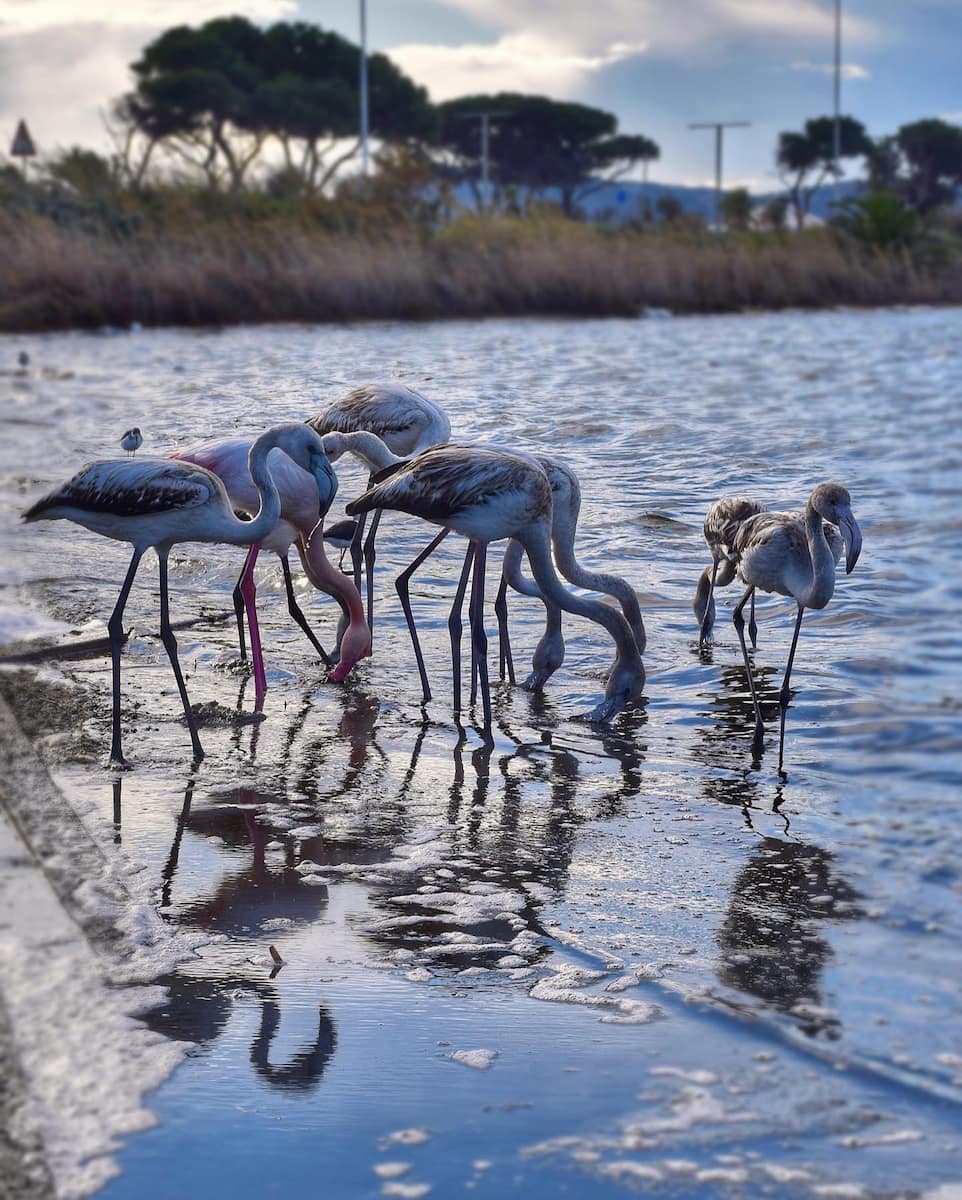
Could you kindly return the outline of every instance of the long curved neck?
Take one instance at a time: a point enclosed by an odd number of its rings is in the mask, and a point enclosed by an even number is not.
[[[517,539],[511,538],[507,544],[504,554],[502,569],[504,575],[512,589],[521,594],[544,600],[541,590],[535,582],[524,575],[522,571],[522,563],[524,548]]]
[[[824,533],[822,517],[809,500],[805,512],[805,527],[811,563],[812,577],[809,589],[802,597],[796,597],[800,606],[815,609],[824,608],[832,598],[835,584],[835,559]]]
[[[580,507],[580,495],[572,489],[568,505],[556,504],[553,511],[552,540],[558,570],[568,581],[580,587],[610,595],[618,601],[629,624],[640,652],[644,650],[646,643],[646,635],[639,604],[634,590],[624,578],[611,573],[589,571],[578,562],[574,552],[575,533]]]
[[[583,616],[603,626],[613,638],[617,649],[616,663],[644,672],[635,638],[628,624],[620,613],[600,602],[576,595],[565,588],[557,575],[551,555],[548,522],[543,520],[531,523],[518,537],[528,556],[534,576],[546,599],[552,601],[566,611]]]
[[[260,506],[257,515],[249,522],[236,521],[236,527],[232,526],[230,532],[237,536],[224,537],[225,541],[245,545],[258,544],[272,532],[281,514],[281,503],[279,494],[273,481],[267,461],[269,454],[277,442],[269,436],[262,436],[255,441],[249,453],[248,466],[252,480],[259,494]]]
[[[341,440],[341,452],[350,453],[362,460],[372,472],[380,470],[405,460],[393,453],[379,437],[367,431],[356,431],[338,435]]]
[[[299,546],[305,571],[314,587],[335,598],[347,614],[351,624],[363,624],[365,620],[363,602],[352,579],[334,566],[327,557],[321,529],[316,529],[307,544],[301,539]]]

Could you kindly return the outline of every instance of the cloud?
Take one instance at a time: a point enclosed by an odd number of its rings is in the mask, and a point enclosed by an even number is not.
[[[649,44],[652,55],[672,55],[716,49],[721,41],[743,41],[750,37],[804,39],[817,42],[831,37],[834,27],[834,6],[827,0],[676,0],[670,5],[663,0],[593,0],[562,5],[541,0],[437,0],[444,5],[459,10],[502,37],[523,29],[531,36],[563,41],[570,53],[592,56],[627,37]],[[844,29],[846,41],[869,39],[875,29],[867,20],[846,14]]]
[[[953,112],[940,113],[938,118],[944,121],[957,124],[962,124],[962,111]]]
[[[80,6],[75,0],[0,0],[0,36],[66,26],[85,24],[102,28],[124,26],[159,30],[177,24],[199,24],[216,16],[242,15],[254,20],[277,20],[294,15],[297,6],[294,0],[209,0],[143,0],[125,5],[112,0],[84,0]]]
[[[818,73],[828,75],[833,75],[835,70],[834,64],[821,64],[803,60],[791,62],[791,69],[797,71]],[[841,64],[840,73],[842,78],[853,80],[866,80],[871,78],[871,72],[857,64]]]
[[[437,45],[420,43],[391,48],[390,55],[410,76],[427,83],[433,100],[440,101],[471,91],[491,92],[510,91],[565,92],[585,76],[605,67],[646,52],[648,43],[617,41],[599,47],[592,53],[577,53],[561,41],[531,33],[517,33],[504,36],[489,44]]]

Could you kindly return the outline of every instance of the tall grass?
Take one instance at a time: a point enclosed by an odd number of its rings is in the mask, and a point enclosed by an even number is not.
[[[412,227],[369,233],[324,230],[286,222],[211,223],[190,231],[149,228],[125,239],[64,229],[41,217],[0,215],[0,329],[21,331],[77,327],[255,322],[454,317],[519,314],[632,315],[652,306],[682,314],[760,308],[962,302],[962,254],[947,249],[937,261],[923,261],[904,252],[868,253],[823,230],[800,235],[750,234],[719,237],[706,233],[609,231],[560,220],[464,219],[429,233]]]

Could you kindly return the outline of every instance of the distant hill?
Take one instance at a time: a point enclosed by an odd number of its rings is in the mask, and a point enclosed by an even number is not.
[[[715,217],[715,189],[711,187],[694,187],[653,182],[624,181],[620,183],[606,184],[585,198],[581,205],[589,219],[619,222],[637,217],[643,212],[646,199],[654,210],[660,197],[669,196],[678,202],[686,212],[697,213],[710,223]],[[822,221],[830,217],[835,203],[857,193],[863,185],[858,181],[843,181],[838,183],[824,186],[817,192],[811,208],[812,215]],[[470,186],[461,184],[456,190],[459,202],[473,208],[473,194]],[[758,206],[775,196],[786,194],[778,189],[752,195],[753,202]],[[550,188],[545,195],[545,199],[556,199],[558,194]]]

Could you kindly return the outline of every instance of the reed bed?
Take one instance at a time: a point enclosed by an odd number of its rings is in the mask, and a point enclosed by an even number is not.
[[[507,315],[635,315],[650,307],[681,313],[706,313],[750,309],[962,302],[962,253],[947,249],[936,257],[866,251],[824,229],[801,235],[752,234],[738,235],[613,231],[561,221],[535,222],[514,219],[464,220],[433,231],[410,229],[372,234],[311,230],[294,224],[209,225],[196,232],[145,231],[123,239],[64,229],[43,218],[0,216],[0,330],[21,331],[103,326],[228,324],[242,322],[413,319]]]

